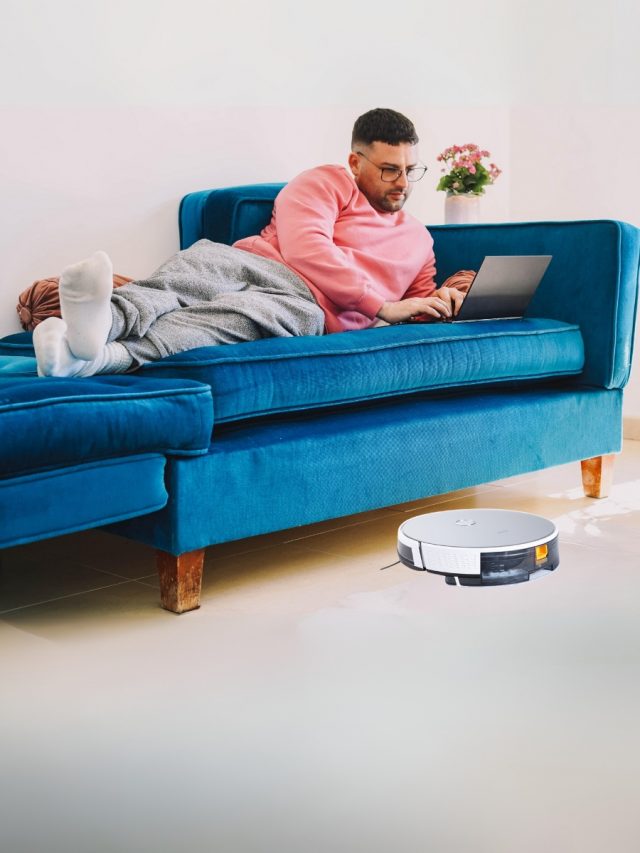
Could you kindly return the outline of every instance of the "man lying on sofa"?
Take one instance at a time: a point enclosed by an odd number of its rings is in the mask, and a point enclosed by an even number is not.
[[[40,375],[68,377],[120,372],[195,347],[248,341],[271,336],[313,335],[364,328],[414,319],[441,320],[456,314],[465,296],[456,288],[442,287],[435,294],[433,240],[423,225],[402,209],[415,183],[423,177],[427,167],[419,163],[416,132],[411,120],[391,109],[373,109],[355,121],[348,161],[351,173],[339,165],[324,165],[304,172],[282,189],[275,202],[272,220],[260,235],[242,239],[231,247],[203,239],[168,260],[148,279],[132,282],[113,291],[111,261],[103,251],[64,270],[59,281],[62,319],[51,316],[34,329],[34,343]]]

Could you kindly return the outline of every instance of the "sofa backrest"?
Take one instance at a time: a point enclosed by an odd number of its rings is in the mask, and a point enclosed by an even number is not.
[[[582,378],[585,383],[608,388],[625,386],[630,371],[640,263],[640,231],[631,225],[613,220],[585,220],[463,225],[427,226],[434,239],[438,284],[459,269],[478,269],[486,255],[550,254],[554,257],[526,313],[531,317],[544,317],[580,325],[585,343],[586,361]],[[274,199],[285,184],[257,184],[192,193],[183,199],[180,210],[181,247],[185,248],[203,237],[228,244],[261,231],[270,220]]]
[[[257,234],[268,224],[271,218],[274,200],[285,184],[281,183],[268,183],[226,188],[190,193],[182,199],[179,212],[180,248],[184,249],[203,238],[230,245],[240,239]]]

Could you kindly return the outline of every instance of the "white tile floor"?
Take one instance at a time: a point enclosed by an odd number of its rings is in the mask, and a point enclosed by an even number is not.
[[[626,442],[609,499],[595,501],[582,497],[577,464],[437,498],[208,549],[201,610],[178,617],[160,609],[152,550],[96,531],[4,551],[0,576],[0,850],[4,853],[218,851],[225,853],[425,852],[468,853],[636,853],[640,848],[639,796],[640,734],[640,442]],[[561,565],[555,573],[534,583],[482,589],[448,587],[437,577],[398,566],[379,571],[396,560],[394,535],[401,520],[423,509],[497,506],[535,512],[553,518],[561,530]]]

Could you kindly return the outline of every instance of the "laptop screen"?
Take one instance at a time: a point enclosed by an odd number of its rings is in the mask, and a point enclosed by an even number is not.
[[[522,317],[541,280],[552,258],[550,255],[530,255],[526,256],[486,256],[474,279],[457,316],[453,318],[454,321],[484,319],[517,318]]]

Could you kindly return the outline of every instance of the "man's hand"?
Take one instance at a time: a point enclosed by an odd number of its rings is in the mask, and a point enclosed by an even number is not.
[[[414,297],[396,302],[385,302],[377,315],[381,319],[391,324],[405,322],[424,314],[436,320],[449,319],[457,314],[464,299],[464,294],[454,288],[440,287],[431,297]]]

